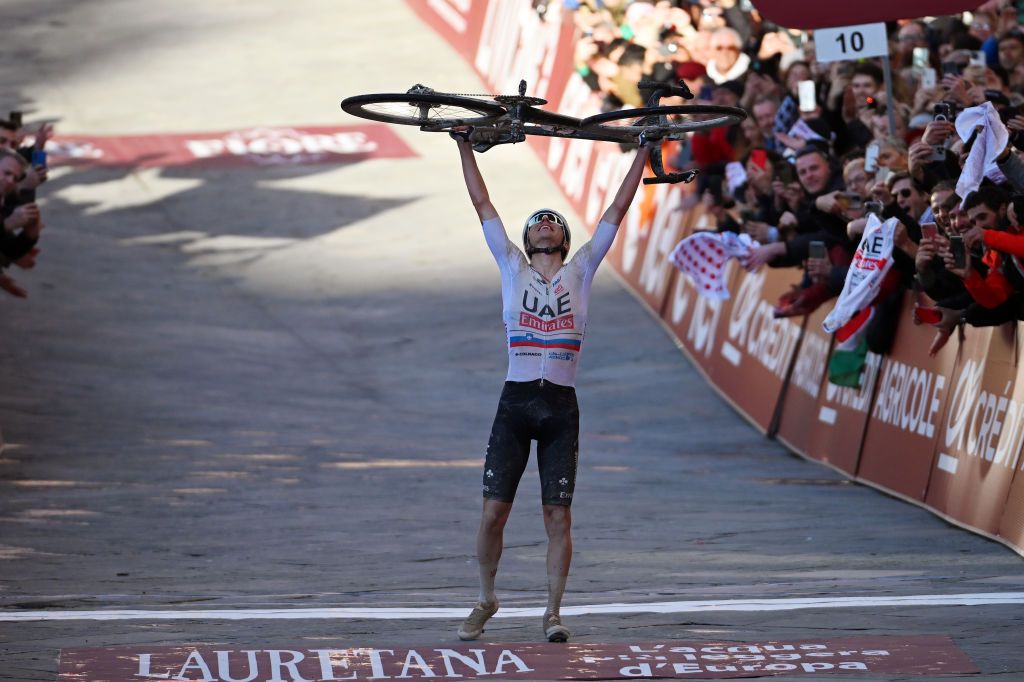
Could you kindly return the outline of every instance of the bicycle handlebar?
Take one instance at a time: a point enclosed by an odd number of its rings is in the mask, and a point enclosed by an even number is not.
[[[639,89],[648,89],[653,90],[648,106],[656,105],[657,99],[666,96],[677,96],[687,100],[694,99],[694,95],[682,80],[678,81],[678,85],[652,80],[641,80],[638,84]]]

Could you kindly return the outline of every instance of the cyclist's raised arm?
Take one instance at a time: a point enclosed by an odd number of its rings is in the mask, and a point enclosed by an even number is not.
[[[481,223],[485,240],[500,269],[505,272],[512,260],[510,260],[517,249],[508,238],[504,226],[491,202],[483,179],[476,162],[475,155],[470,142],[457,134],[451,135],[457,142],[466,186]]]
[[[493,219],[498,217],[496,210],[490,200],[487,189],[476,162],[475,155],[470,142],[466,139],[456,138],[460,156],[465,183],[474,207],[477,212],[481,222]]]
[[[591,241],[592,253],[592,259],[596,266],[611,247],[619,226],[629,208],[643,175],[644,169],[650,154],[650,149],[645,143],[637,151],[633,162],[626,174],[611,203],[604,213]]]

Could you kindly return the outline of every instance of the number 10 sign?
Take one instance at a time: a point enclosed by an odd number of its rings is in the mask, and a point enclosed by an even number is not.
[[[882,56],[887,55],[889,50],[884,22],[841,27],[816,29],[813,34],[817,61],[828,62]]]

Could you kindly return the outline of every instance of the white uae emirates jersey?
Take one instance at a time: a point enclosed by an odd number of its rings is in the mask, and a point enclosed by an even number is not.
[[[482,222],[485,239],[499,267],[502,280],[503,317],[507,336],[509,361],[507,380],[521,382],[543,379],[564,386],[573,386],[585,332],[590,289],[595,271],[609,249],[619,226],[601,221],[591,240],[576,252],[549,282],[531,267],[522,250],[509,240],[499,217]]]

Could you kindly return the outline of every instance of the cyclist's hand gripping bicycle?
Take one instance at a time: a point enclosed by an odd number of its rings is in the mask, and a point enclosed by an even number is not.
[[[660,98],[666,96],[694,97],[684,83],[673,85],[652,81],[640,81],[639,88],[653,90],[645,107],[607,112],[579,119],[539,109],[547,100],[525,95],[527,82],[521,81],[518,95],[475,96],[438,92],[421,85],[414,86],[405,93],[366,94],[346,98],[341,103],[342,109],[351,115],[383,122],[418,126],[423,131],[444,132],[468,138],[479,153],[495,145],[521,142],[529,135],[584,139],[630,144],[683,139],[688,133],[737,124],[746,118],[746,112],[739,108],[709,105],[659,105]],[[650,163],[656,177],[643,179],[645,184],[689,182],[700,172],[692,170],[681,173],[666,173],[659,144],[651,149]]]

